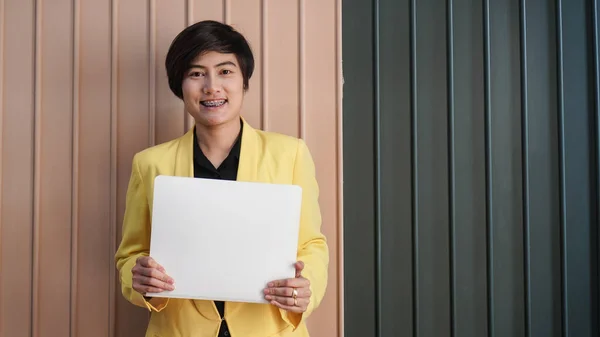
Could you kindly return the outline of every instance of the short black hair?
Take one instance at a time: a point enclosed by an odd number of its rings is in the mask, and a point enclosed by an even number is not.
[[[254,71],[254,58],[250,47],[243,35],[238,32],[231,26],[223,23],[211,20],[204,20],[196,23],[186,28],[177,35],[171,44],[167,54],[165,63],[169,86],[172,92],[181,99],[183,99],[182,84],[185,72],[190,68],[192,62],[197,56],[207,52],[213,51],[221,53],[231,53],[235,54],[242,72],[244,90],[248,90],[248,83]]]

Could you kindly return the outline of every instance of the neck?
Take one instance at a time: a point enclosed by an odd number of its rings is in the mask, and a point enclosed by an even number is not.
[[[235,119],[224,124],[212,127],[207,127],[199,123],[196,123],[196,132],[200,148],[211,162],[219,162],[226,158],[235,142],[240,131],[240,122],[239,118],[235,118]]]

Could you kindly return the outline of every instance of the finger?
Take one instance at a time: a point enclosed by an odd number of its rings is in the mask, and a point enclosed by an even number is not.
[[[273,295],[287,297],[293,297],[293,292],[294,288],[283,287],[279,287],[277,288],[268,288],[264,290],[264,294],[267,295]],[[309,298],[312,294],[311,290],[308,288],[297,288],[297,297],[300,298]]]
[[[132,270],[132,276],[139,275],[156,278],[162,281],[167,283],[174,284],[174,280],[166,274],[154,268],[149,268],[143,267],[140,265],[136,264]]]
[[[144,284],[152,286],[166,290],[171,291],[175,289],[174,285],[165,282],[155,278],[146,278]]]
[[[301,277],[298,278],[288,279],[272,281],[268,285],[269,288],[287,287],[292,288],[302,288],[306,287],[307,289],[310,285],[310,281],[308,279]]]
[[[296,272],[296,276],[297,278],[301,276],[301,273],[304,268],[304,262],[302,261],[297,261],[295,265]]]
[[[165,273],[158,270],[159,269],[151,268],[141,268],[139,272],[142,275],[158,279],[166,283],[173,284],[174,284],[174,280]]]
[[[148,293],[160,293],[164,291],[163,289],[158,288],[150,286],[142,285],[134,285],[133,288],[134,290],[143,295],[147,294]]]
[[[274,296],[270,295],[265,295],[265,299],[271,302],[276,302],[284,306],[293,307],[298,307],[306,309],[306,308],[310,302],[310,299],[306,298],[298,298],[294,300],[293,298],[287,297]]]
[[[302,303],[298,299],[298,306],[293,306],[285,305],[273,300],[274,301],[270,301],[271,304],[279,308],[290,312],[299,313],[304,313],[306,310],[308,306],[308,302]]]
[[[271,295],[267,295],[266,294],[265,299],[269,301],[274,301],[286,306],[294,306],[294,299],[290,297],[277,296]]]
[[[143,267],[150,267],[150,265],[149,265],[152,259],[150,257],[146,256],[141,256],[137,258],[136,263],[137,264]]]
[[[143,276],[141,275],[138,275],[134,276],[134,282],[135,282],[143,286],[150,286],[164,290],[166,290],[171,291],[175,289],[173,285],[167,283],[155,278]]]
[[[139,258],[138,257],[138,261],[141,266],[147,268],[155,268],[163,272],[164,272],[164,268],[155,261],[152,257],[147,256],[143,256]]]

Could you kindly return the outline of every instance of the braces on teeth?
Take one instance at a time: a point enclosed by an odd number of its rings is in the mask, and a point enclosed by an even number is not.
[[[225,102],[225,100],[220,100],[222,101],[207,101],[202,103],[203,105],[211,107],[218,106],[220,106],[224,104]]]

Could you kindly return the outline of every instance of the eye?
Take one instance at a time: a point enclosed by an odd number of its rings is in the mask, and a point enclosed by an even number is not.
[[[196,71],[192,72],[189,75],[189,77],[199,77],[204,75],[200,72]]]
[[[227,69],[224,69],[220,72],[225,75],[232,74],[233,72],[231,70]]]

